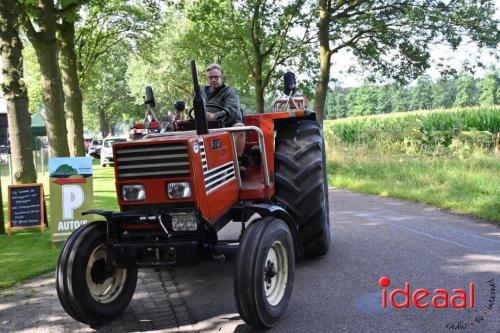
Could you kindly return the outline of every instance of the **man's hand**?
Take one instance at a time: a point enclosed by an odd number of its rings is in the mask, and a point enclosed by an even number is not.
[[[216,120],[217,118],[215,114],[211,112],[206,112],[207,120]]]

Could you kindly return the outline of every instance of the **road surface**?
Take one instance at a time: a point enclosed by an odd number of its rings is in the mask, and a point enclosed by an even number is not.
[[[493,224],[469,217],[451,213],[432,207],[396,199],[365,195],[333,188],[330,192],[330,215],[333,240],[331,249],[327,256],[314,260],[302,260],[297,263],[293,293],[287,310],[279,325],[270,331],[274,332],[487,332],[500,333],[500,228]],[[173,270],[173,278],[182,292],[185,304],[197,330],[219,332],[251,332],[250,328],[239,318],[233,297],[233,280],[234,258],[229,257],[227,262],[223,264],[214,262],[204,263],[195,268],[181,268]],[[382,290],[378,281],[382,276],[386,276],[392,281],[387,289],[389,294],[396,288],[403,288],[406,282],[410,282],[410,293],[419,288],[427,288],[431,294],[421,302],[431,299],[435,289],[442,288],[449,292],[449,299],[454,294],[452,289],[463,288],[468,292],[470,282],[474,283],[475,308],[415,308],[410,299],[410,308],[396,309],[389,304],[386,309],[382,308]],[[223,235],[229,239],[234,238],[240,228],[238,224]],[[397,295],[395,301],[402,304],[405,299]]]

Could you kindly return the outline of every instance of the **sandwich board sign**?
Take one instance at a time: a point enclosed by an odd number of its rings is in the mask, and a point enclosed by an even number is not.
[[[45,202],[44,197],[43,184],[23,184],[21,185],[8,185],[8,208],[9,212],[8,227],[8,234],[10,235],[12,229],[19,229],[40,228],[43,233],[45,225]]]
[[[50,226],[52,234],[52,242],[64,241],[74,230],[87,223],[92,221],[91,216],[87,215],[83,216],[82,213],[93,208],[93,190],[92,167],[92,159],[89,157],[55,157],[49,159],[50,195],[50,205],[51,209],[50,218]]]

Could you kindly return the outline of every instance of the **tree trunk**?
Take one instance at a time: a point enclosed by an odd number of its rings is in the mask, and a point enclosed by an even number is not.
[[[314,101],[314,110],[317,116],[318,121],[322,126],[325,116],[325,107],[329,81],[330,81],[331,53],[329,42],[329,34],[330,12],[329,4],[331,0],[320,0],[320,18],[318,24],[318,32],[320,47],[320,70],[318,83],[316,87]]]
[[[32,147],[31,120],[28,108],[28,97],[27,88],[23,81],[23,63],[22,52],[23,44],[19,37],[17,29],[18,24],[17,19],[18,14],[15,1],[11,0],[2,0],[0,3],[0,50],[3,80],[1,87],[3,91],[7,106],[8,127],[12,157],[12,167],[14,184],[32,183],[36,182],[36,173],[33,158]],[[4,225],[0,221],[0,227]]]
[[[256,101],[256,112],[259,113],[264,113],[264,88],[261,81],[256,81],[255,89]]]
[[[75,30],[74,23],[63,20],[59,30],[61,43],[60,59],[63,89],[64,93],[64,107],[66,118],[66,123],[68,134],[68,145],[71,156],[84,156],[85,154],[83,131],[82,98],[77,71],[77,59],[75,51],[74,38]]]
[[[99,110],[99,114],[100,130],[103,138],[107,137],[109,135],[110,131],[110,125],[104,110]]]
[[[35,19],[40,32],[36,32],[29,18],[23,21],[28,36],[35,50],[40,67],[43,92],[43,101],[45,109],[45,117],[49,147],[49,155],[52,157],[65,157],[69,156],[66,124],[64,112],[64,96],[62,88],[61,74],[58,62],[58,45],[56,37],[56,22],[57,18],[53,0],[40,0],[38,6],[38,15]]]
[[[262,72],[263,66],[263,61],[262,56],[260,53],[260,46],[256,45],[254,46],[255,58],[255,86],[256,108],[256,113],[261,114],[259,113],[264,113],[264,92],[265,88],[264,85]]]

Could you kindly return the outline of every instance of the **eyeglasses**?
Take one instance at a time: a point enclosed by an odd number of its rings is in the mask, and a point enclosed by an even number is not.
[[[207,79],[210,80],[214,79],[216,80],[220,78],[222,76],[218,75],[210,75],[212,76],[207,76]]]

